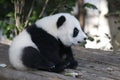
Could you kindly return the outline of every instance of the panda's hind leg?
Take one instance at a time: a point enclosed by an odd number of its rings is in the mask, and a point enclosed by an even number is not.
[[[51,62],[47,60],[47,59],[42,56],[42,54],[40,54],[40,52],[36,49],[32,47],[26,47],[25,49],[24,47],[22,58],[23,64],[27,67],[35,69],[43,70],[50,71],[52,69],[54,69],[55,65]]]

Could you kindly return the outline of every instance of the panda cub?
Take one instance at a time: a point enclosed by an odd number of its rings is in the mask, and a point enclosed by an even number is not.
[[[9,50],[9,59],[13,67],[20,70],[35,69],[39,70],[43,70],[53,72],[60,72],[64,70],[65,68],[69,68],[73,69],[77,67],[78,64],[76,60],[74,59],[72,51],[70,46],[73,44],[74,45],[76,45],[82,42],[86,39],[86,35],[85,34],[81,29],[79,22],[75,17],[67,13],[61,13],[57,14],[42,18],[42,19],[36,21],[33,25],[29,26],[26,27],[19,35],[14,38]]]

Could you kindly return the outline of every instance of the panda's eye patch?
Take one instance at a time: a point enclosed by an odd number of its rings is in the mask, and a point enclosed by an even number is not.
[[[73,37],[76,37],[78,35],[79,31],[75,26],[73,33]]]

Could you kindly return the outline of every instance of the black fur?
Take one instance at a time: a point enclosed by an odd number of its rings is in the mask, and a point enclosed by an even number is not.
[[[58,29],[62,24],[63,26],[63,24],[66,20],[67,19],[63,16],[61,16],[58,18],[57,25]]]
[[[25,48],[24,47],[22,58],[24,66],[25,64],[28,67],[37,69],[49,71],[56,72],[60,72],[64,70],[66,68],[75,68],[77,66],[77,62],[74,60],[71,48],[64,45],[62,43],[60,40],[58,40],[48,33],[40,28],[37,28],[35,24],[31,26],[26,28],[27,31],[30,35],[32,40],[37,46],[39,50],[39,51],[36,49],[30,46]],[[63,55],[66,55],[66,58],[64,59],[63,60]]]
[[[78,35],[79,31],[76,27],[75,27],[73,31],[73,37],[76,37]]]

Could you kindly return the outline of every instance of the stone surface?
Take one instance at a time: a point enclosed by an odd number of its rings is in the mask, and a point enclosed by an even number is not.
[[[5,64],[8,66],[6,67],[0,67],[0,80],[120,80],[120,52],[116,52],[114,55],[112,51],[105,51],[99,50],[87,49],[83,48],[76,46],[78,47],[71,47],[73,48],[73,52],[75,57],[79,63],[79,65],[76,70],[70,70],[72,69],[66,70],[62,73],[54,73],[42,71],[19,71],[13,68],[12,67],[9,62],[8,57],[8,50],[9,46],[8,45],[0,44],[0,64]],[[76,72],[80,74],[80,76],[75,78],[70,76],[67,76],[63,75],[67,72]]]

